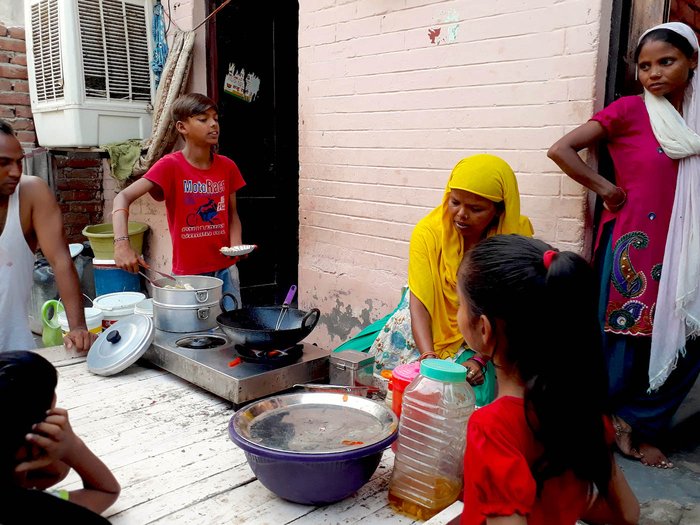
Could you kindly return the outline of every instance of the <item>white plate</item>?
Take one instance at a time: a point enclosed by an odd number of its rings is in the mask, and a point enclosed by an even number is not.
[[[230,256],[240,256],[248,254],[252,252],[256,247],[256,245],[245,244],[241,245],[229,247],[223,247],[219,250],[223,255]]]

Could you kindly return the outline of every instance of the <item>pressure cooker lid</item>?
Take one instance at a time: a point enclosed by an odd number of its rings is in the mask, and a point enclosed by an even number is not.
[[[148,349],[153,342],[154,334],[154,326],[152,318],[141,314],[132,314],[121,319],[102,332],[90,349],[87,356],[87,362],[88,370],[94,374],[108,376],[118,373],[137,361]]]
[[[338,393],[316,393],[308,392],[281,395],[261,400],[238,411],[232,418],[232,424],[239,437],[251,443],[274,451],[307,454],[331,454],[374,445],[392,436],[397,430],[397,417],[385,404],[362,397]]]

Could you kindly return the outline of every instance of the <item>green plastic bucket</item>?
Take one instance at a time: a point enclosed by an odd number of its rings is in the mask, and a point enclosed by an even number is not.
[[[88,238],[96,259],[114,260],[114,232],[112,223],[103,223],[105,224],[89,225],[82,230],[83,235]],[[139,254],[143,254],[143,236],[150,226],[141,222],[130,222],[128,224],[128,234],[132,248]]]

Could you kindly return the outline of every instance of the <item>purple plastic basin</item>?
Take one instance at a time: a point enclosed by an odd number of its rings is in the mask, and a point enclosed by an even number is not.
[[[281,498],[297,503],[309,505],[324,505],[339,501],[349,496],[369,481],[379,464],[383,451],[398,437],[396,432],[374,444],[341,452],[317,454],[284,452],[261,447],[237,434],[232,417],[229,424],[229,435],[232,441],[243,450],[250,466],[259,481],[267,488]]]

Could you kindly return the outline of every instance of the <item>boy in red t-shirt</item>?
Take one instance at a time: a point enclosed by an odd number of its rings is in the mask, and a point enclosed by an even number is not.
[[[242,228],[236,205],[236,192],[246,184],[233,160],[214,152],[219,140],[219,128],[217,107],[214,101],[203,95],[194,93],[181,96],[174,103],[171,113],[177,129],[185,141],[184,149],[164,156],[141,178],[119,193],[114,200],[113,223],[115,239],[115,263],[119,268],[135,273],[140,265],[147,267],[141,255],[136,253],[129,243],[128,230],[129,204],[148,192],[155,200],[165,201],[169,228],[173,246],[172,273],[179,275],[210,275],[224,280],[223,291],[233,293],[241,306],[238,272],[235,264],[239,258],[223,256],[220,247],[242,245]]]

